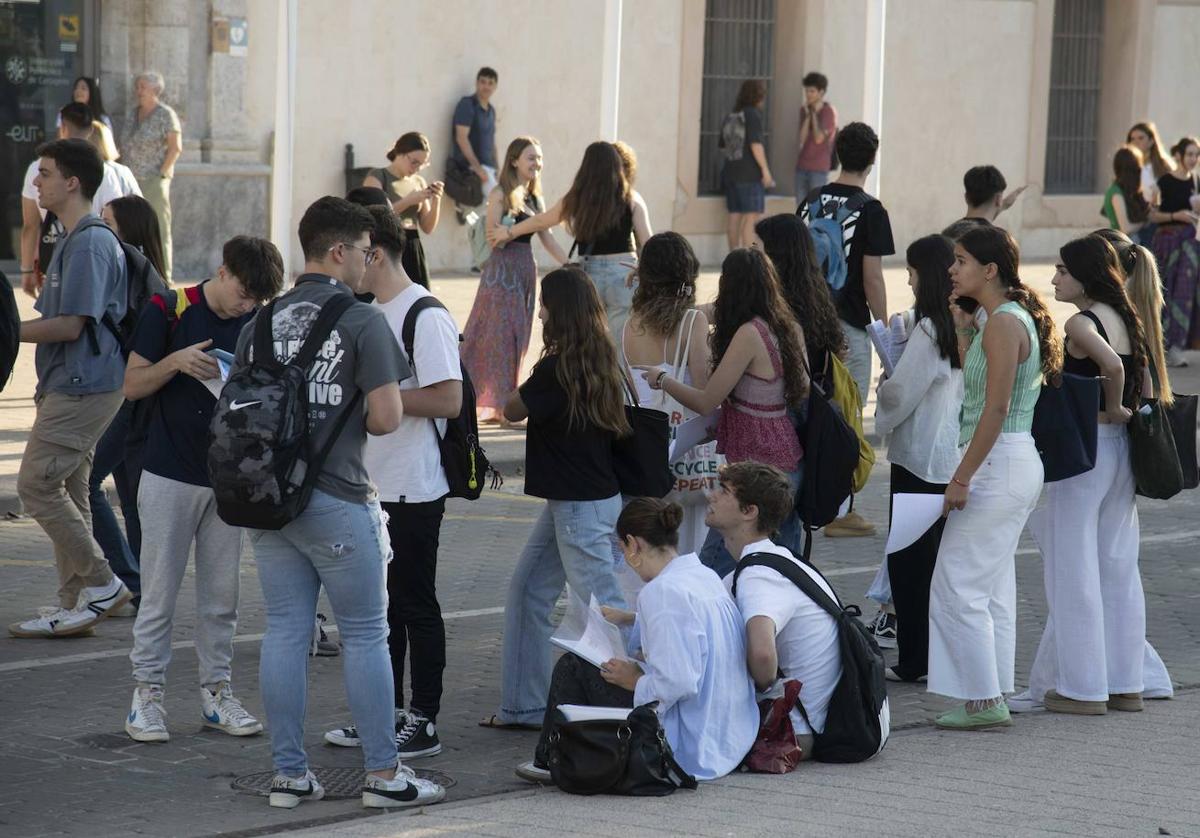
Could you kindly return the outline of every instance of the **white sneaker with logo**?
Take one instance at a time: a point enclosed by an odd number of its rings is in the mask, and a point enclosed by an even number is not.
[[[130,711],[124,725],[127,734],[137,742],[168,742],[169,736],[165,721],[166,712],[163,707],[164,689],[160,686],[135,687]]]
[[[409,807],[437,803],[445,797],[445,789],[435,782],[417,778],[412,769],[400,764],[393,779],[389,780],[368,774],[365,781],[362,793],[362,805],[367,808]]]
[[[114,576],[106,586],[86,587],[80,591],[76,606],[55,628],[55,636],[70,636],[84,633],[92,629],[95,624],[112,615],[114,611],[132,600],[132,594],[119,578]]]
[[[247,736],[257,734],[263,730],[262,724],[249,713],[233,695],[229,683],[224,681],[215,693],[205,687],[201,687],[202,715],[205,726],[214,728],[235,736]]]
[[[71,616],[71,610],[55,606],[39,607],[38,616],[31,619],[10,624],[8,628],[11,635],[18,638],[50,638],[63,635],[56,634],[56,628]],[[73,636],[79,636],[92,633],[88,630],[73,632]]]
[[[293,778],[282,775],[276,775],[273,779],[269,799],[269,805],[273,807],[290,809],[298,806],[303,800],[321,800],[326,793],[310,769],[303,778]]]

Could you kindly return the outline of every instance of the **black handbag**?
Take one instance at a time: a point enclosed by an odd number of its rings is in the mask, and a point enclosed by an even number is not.
[[[1200,469],[1197,462],[1197,412],[1198,396],[1175,393],[1173,404],[1168,408],[1163,408],[1166,418],[1171,428],[1181,469],[1184,489],[1194,489],[1200,486]]]
[[[655,711],[656,701],[633,709],[625,720],[595,720],[568,722],[558,709],[552,713],[548,763],[552,779],[556,786],[567,793],[585,795],[605,794],[629,796],[667,796],[679,788],[695,789],[698,782],[677,763]]]
[[[669,454],[671,432],[668,414],[663,411],[641,406],[626,377],[622,373],[622,379],[628,401],[624,409],[634,432],[629,436],[615,439],[612,444],[613,464],[620,491],[623,495],[662,498],[674,488],[674,477],[670,467]]]
[[[1034,410],[1031,432],[1037,449],[1043,463],[1045,483],[1055,482],[1079,475],[1094,468],[1097,447],[1100,383],[1098,378],[1062,373],[1055,382],[1044,383]]]
[[[1156,399],[1146,399],[1142,411],[1134,411],[1129,423],[1130,454],[1137,494],[1151,499],[1168,499],[1179,493],[1184,487],[1183,475],[1171,425],[1166,416],[1166,412]]]
[[[447,195],[460,205],[466,207],[475,207],[480,205],[484,199],[482,182],[468,164],[453,157],[449,157],[446,163],[444,181],[444,190]]]

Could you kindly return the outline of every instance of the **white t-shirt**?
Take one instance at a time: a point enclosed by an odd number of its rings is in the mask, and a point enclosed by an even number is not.
[[[365,463],[382,501],[418,503],[436,500],[450,492],[439,452],[438,434],[445,432],[446,420],[405,415],[395,431],[383,436],[368,436],[365,452]],[[417,317],[413,344],[414,357],[409,360],[415,374],[400,382],[401,390],[417,389],[448,380],[462,379],[458,343],[459,331],[450,313],[437,307],[423,310]],[[431,296],[427,290],[415,283],[386,304],[373,303],[384,315],[403,352],[404,346],[402,336],[403,323],[411,306],[421,297]]]
[[[746,624],[755,616],[766,616],[774,622],[776,630],[776,645],[779,667],[786,679],[796,679],[802,682],[800,697],[815,730],[823,731],[830,698],[842,674],[837,625],[833,617],[782,575],[769,567],[753,566],[743,571],[738,580],[736,600]],[[772,553],[786,558],[805,568],[787,549],[765,540],[745,546],[741,557],[757,552]],[[802,735],[812,732],[798,710],[792,709],[791,718],[795,734]],[[836,600],[836,595],[818,574],[809,575]],[[728,588],[732,588],[733,572],[724,579]]]
[[[122,164],[114,162],[104,162],[104,178],[92,200],[93,212],[98,216],[106,204],[116,198],[131,195],[143,195],[131,170]],[[40,158],[32,161],[27,169],[21,193],[23,197],[38,203],[38,191],[34,183]],[[47,212],[39,203],[38,208],[41,218],[45,219]]]

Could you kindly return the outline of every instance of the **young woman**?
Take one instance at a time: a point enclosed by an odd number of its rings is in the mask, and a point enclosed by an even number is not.
[[[723,125],[721,141],[724,160],[721,172],[721,182],[728,212],[727,235],[729,248],[749,247],[753,239],[755,225],[764,213],[766,191],[776,186],[766,157],[763,107],[767,91],[766,83],[758,79],[747,79],[742,83],[731,115]],[[733,127],[735,118],[740,124],[740,138],[725,137],[726,126]],[[736,147],[740,139],[740,149]]]
[[[674,231],[654,235],[645,244],[637,271],[637,283],[630,315],[621,337],[622,353],[626,363],[665,371],[687,384],[702,388],[707,384],[709,373],[708,320],[695,306],[695,285],[699,272],[699,263],[687,239]],[[643,376],[633,378],[640,404],[661,409],[668,413],[672,426],[677,427],[697,414],[662,391],[652,391]],[[700,549],[706,534],[703,504],[685,507],[680,530],[681,549],[690,552]]]
[[[543,353],[526,382],[508,399],[504,413],[509,421],[527,420],[525,493],[548,501],[535,524],[510,582],[505,612],[501,702],[498,711],[480,724],[502,727],[539,725],[544,717],[551,672],[551,613],[566,581],[585,602],[593,595],[604,605],[624,604],[616,576],[612,536],[622,505],[612,455],[613,440],[632,433],[624,408],[625,374],[607,332],[602,305],[590,278],[576,266],[552,270],[543,280],[539,318],[543,324]]]
[[[646,584],[638,599],[636,613],[606,608],[605,615],[615,623],[629,625],[638,621],[643,661],[611,659],[600,669],[573,654],[562,655],[555,667],[534,761],[518,767],[517,775],[535,782],[550,782],[549,764],[552,710],[562,704],[631,708],[655,701],[667,741],[681,767],[700,780],[718,779],[736,768],[754,743],[760,723],[753,684],[746,667],[745,631],[739,609],[723,585],[692,553],[678,554],[678,529],[684,512],[678,505],[651,498],[634,498],[622,511],[615,526],[625,561]]]
[[[74,83],[72,93],[72,100],[88,106],[94,119],[105,125],[108,130],[112,131],[112,122],[104,107],[98,79],[84,76],[79,76]],[[58,116],[57,126],[61,126],[61,116]]]
[[[532,233],[512,237],[502,246],[496,245],[484,266],[478,290],[464,332],[461,356],[475,386],[478,417],[484,423],[503,423],[501,411],[516,386],[522,361],[530,340],[534,310],[537,270],[531,247]],[[524,136],[514,139],[508,146],[499,176],[499,185],[489,193],[487,201],[487,224],[489,230],[507,229],[539,213],[543,207],[540,179],[543,163],[541,147],[535,138]],[[568,258],[550,233],[542,231],[538,236],[547,251],[561,265]]]
[[[945,524],[933,574],[930,593],[929,691],[967,702],[934,720],[940,728],[971,730],[1012,724],[1003,694],[1014,690],[1016,597],[1014,556],[1019,536],[1042,488],[1043,467],[1029,430],[1044,375],[1057,375],[1061,366],[1061,350],[1050,314],[1037,294],[1019,281],[1019,249],[1014,239],[1000,227],[981,226],[964,234],[954,246],[955,262],[951,268],[952,300],[970,296],[989,316],[983,329],[976,329],[974,318],[956,304],[953,308],[965,389],[958,441],[967,449],[950,479],[944,497],[944,513],[952,513]]]
[[[1108,221],[1110,228],[1132,235],[1137,234],[1149,219],[1150,207],[1140,189],[1142,165],[1140,152],[1135,147],[1123,146],[1116,151],[1113,160],[1114,180],[1104,195],[1101,213]]]
[[[653,390],[660,389],[696,414],[707,415],[722,407],[716,430],[717,449],[730,462],[753,460],[776,466],[786,473],[795,489],[799,486],[803,453],[789,410],[797,414],[803,410],[809,389],[804,333],[783,297],[780,283],[770,259],[759,250],[747,248],[732,251],[723,262],[714,311],[714,330],[710,338],[712,374],[703,388],[680,382],[655,365],[636,365]],[[709,530],[700,559],[722,576],[733,570],[734,563],[717,531]],[[781,544],[796,553],[799,546],[800,524],[794,513],[786,520],[779,535]]]
[[[1161,271],[1166,302],[1163,327],[1167,349],[1167,361],[1170,366],[1186,366],[1182,351],[1200,343],[1200,324],[1194,317],[1195,300],[1200,272],[1200,242],[1196,241],[1197,207],[1194,200],[1200,191],[1196,169],[1200,156],[1200,140],[1186,136],[1172,147],[1171,152],[1177,164],[1175,169],[1159,178],[1158,187],[1161,197],[1158,205],[1149,215],[1158,226],[1153,239],[1153,251]]]
[[[1174,166],[1159,137],[1156,126],[1151,122],[1139,122],[1130,128],[1127,134],[1126,143],[1136,148],[1142,156],[1142,167],[1140,175],[1140,186],[1144,199],[1151,204],[1158,204],[1158,179],[1173,170]]]
[[[101,213],[102,218],[117,234],[121,240],[137,247],[161,276],[164,262],[162,239],[157,214],[152,206],[145,198],[135,195],[128,195],[113,200],[106,204]]]
[[[889,436],[887,448],[891,469],[891,497],[899,493],[944,494],[959,462],[959,416],[965,390],[949,298],[951,293],[949,270],[954,263],[954,241],[939,235],[930,235],[913,242],[906,251],[909,284],[916,296],[912,314],[915,323],[893,375],[880,381],[877,391],[876,431]],[[924,681],[928,671],[929,592],[945,520],[941,519],[910,546],[886,556],[896,623],[899,664],[886,670],[889,680]]]
[[[612,143],[597,141],[588,146],[570,189],[550,210],[509,227],[489,230],[489,240],[494,246],[537,231],[546,231],[563,222],[576,240],[570,252],[578,254],[579,263],[595,284],[606,309],[610,332],[615,342],[619,341],[632,301],[632,291],[627,281],[630,267],[634,264],[643,244],[652,235],[646,205],[632,188],[622,156]]]
[[[410,279],[428,290],[429,276],[420,234],[432,235],[439,221],[444,184],[440,180],[429,184],[418,173],[429,165],[430,147],[427,137],[418,132],[409,132],[400,136],[387,154],[389,163],[386,167],[370,170],[362,185],[382,188],[386,192],[405,234],[405,246],[402,256],[402,264]]]

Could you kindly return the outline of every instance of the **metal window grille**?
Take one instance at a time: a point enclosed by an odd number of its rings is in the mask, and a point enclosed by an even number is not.
[[[776,0],[707,0],[706,8],[698,186],[700,194],[719,194],[721,190],[720,176],[723,160],[718,144],[722,120],[732,111],[742,82],[748,79],[761,79],[767,82],[769,91],[773,77],[773,39],[776,10]],[[764,140],[769,143],[770,121],[764,116]]]
[[[1095,182],[1098,124],[1101,92],[1101,73],[1105,0],[1055,0],[1045,172],[1045,193],[1050,194],[1087,194],[1095,191]]]

